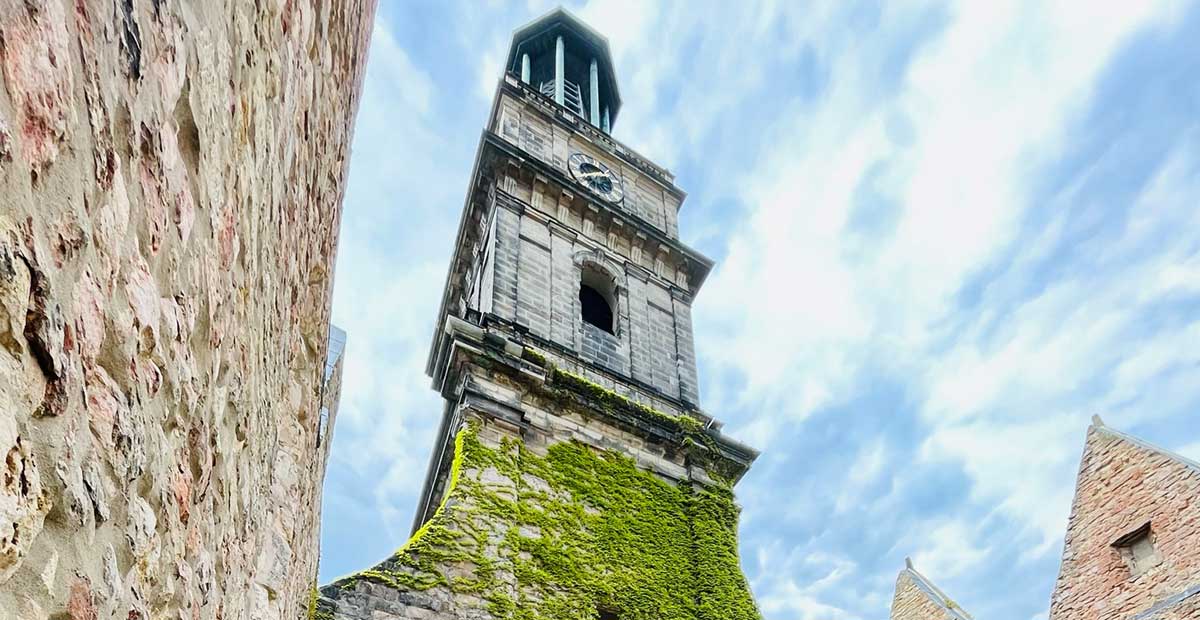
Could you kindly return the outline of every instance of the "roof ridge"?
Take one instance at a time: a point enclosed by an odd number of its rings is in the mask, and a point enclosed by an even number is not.
[[[973,620],[972,616],[956,602],[947,595],[927,578],[915,569],[910,558],[905,558],[906,567],[901,574],[908,573],[917,585],[932,601],[941,606],[949,613],[954,620]]]
[[[1182,455],[1140,438],[1112,428],[1103,423],[1098,416],[1093,416],[1093,422],[1090,428],[1130,443],[1142,448],[1166,457],[1200,474],[1200,463]]]

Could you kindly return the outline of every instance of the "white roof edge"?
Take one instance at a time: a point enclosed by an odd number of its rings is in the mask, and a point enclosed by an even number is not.
[[[901,573],[907,573],[912,578],[919,588],[925,592],[931,600],[943,607],[955,620],[973,620],[973,617],[963,609],[940,589],[924,576],[911,566],[907,566]]]
[[[1200,473],[1200,464],[1189,458],[1142,439],[1117,430],[1103,424],[1092,424],[1092,428],[1128,442],[1140,447],[1167,457],[1183,465]]]

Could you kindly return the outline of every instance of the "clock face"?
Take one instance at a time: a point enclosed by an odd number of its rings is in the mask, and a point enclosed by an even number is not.
[[[569,168],[574,178],[600,196],[611,202],[620,202],[623,196],[623,189],[619,178],[604,164],[585,154],[576,152],[569,157]]]

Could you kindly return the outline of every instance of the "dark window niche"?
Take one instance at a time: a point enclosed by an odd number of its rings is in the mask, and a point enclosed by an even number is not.
[[[1161,563],[1161,559],[1155,546],[1155,542],[1150,522],[1148,522],[1140,527],[1122,536],[1111,544],[1118,551],[1129,568],[1132,577],[1136,577],[1144,573]]]
[[[580,284],[579,298],[581,309],[581,315],[584,322],[591,324],[610,334],[614,334],[613,319],[613,310],[609,302],[604,295],[588,284]]]

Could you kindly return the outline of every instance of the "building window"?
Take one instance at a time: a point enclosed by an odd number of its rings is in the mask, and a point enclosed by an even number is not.
[[[610,279],[591,269],[583,269],[579,292],[580,311],[582,320],[610,334],[615,334],[615,290]]]
[[[1160,558],[1154,545],[1154,540],[1150,522],[1142,526],[1116,540],[1113,545],[1122,556],[1129,568],[1132,576],[1137,576],[1144,573],[1161,562]]]

